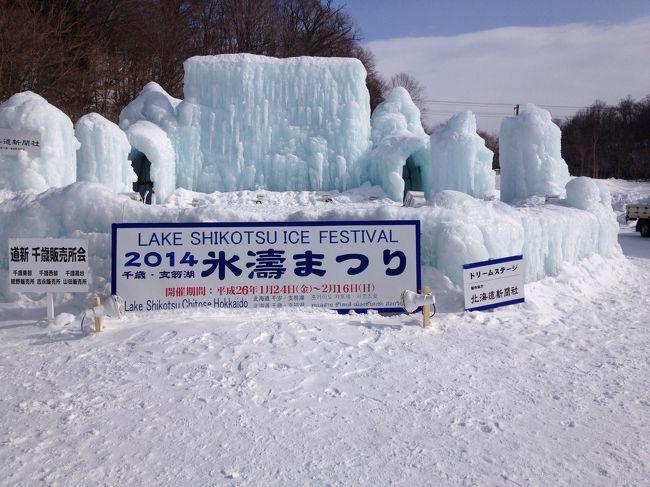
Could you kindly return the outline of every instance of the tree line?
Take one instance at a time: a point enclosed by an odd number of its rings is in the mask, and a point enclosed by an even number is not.
[[[411,75],[401,73],[386,81],[377,72],[372,53],[360,44],[360,34],[353,21],[345,11],[330,0],[0,0],[0,101],[4,101],[15,93],[30,90],[40,94],[75,120],[88,112],[97,112],[116,122],[122,108],[132,101],[148,81],[157,81],[170,95],[181,98],[183,86],[183,61],[191,56],[245,52],[282,58],[295,56],[352,57],[360,59],[368,73],[367,81],[372,109],[383,100],[389,89],[395,86],[404,86],[420,109],[425,112],[424,89]],[[650,179],[650,96],[638,102],[627,97],[614,107],[598,101],[559,124],[563,133],[562,152],[572,174],[603,178]],[[498,138],[489,134],[481,133],[495,154],[494,166],[498,168]]]
[[[382,100],[387,84],[377,73],[372,53],[361,46],[359,32],[346,12],[329,0],[0,0],[0,102],[18,92],[29,90],[36,92],[75,119],[93,110],[116,122],[122,108],[135,98],[147,82],[156,80],[170,95],[181,98],[183,85],[183,61],[191,56],[245,52],[282,58],[295,56],[352,57],[360,59],[368,73],[367,83],[373,108]]]
[[[576,176],[587,176],[595,178],[650,179],[650,95],[640,101],[636,101],[629,97],[612,106],[598,100],[590,106],[577,112],[574,116],[559,124],[562,130],[562,154],[569,167],[570,173]]]

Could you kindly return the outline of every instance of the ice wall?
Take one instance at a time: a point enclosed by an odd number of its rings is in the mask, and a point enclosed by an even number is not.
[[[402,201],[404,192],[404,185],[403,172],[404,166],[410,158],[409,165],[419,169],[421,178],[427,181],[430,177],[430,171],[428,147],[429,143],[428,137],[422,127],[419,110],[412,100],[407,90],[402,87],[396,87],[389,93],[384,102],[377,106],[372,114],[371,123],[372,129],[371,133],[372,149],[369,155],[369,165],[367,179],[374,184],[381,186],[390,198],[396,201]]]
[[[132,192],[132,183],[137,179],[128,157],[131,150],[131,146],[125,133],[115,124],[96,113],[90,113],[80,118],[75,125],[75,135],[81,144],[77,154],[77,181],[100,182],[115,192]]]
[[[110,282],[111,223],[126,221],[138,222],[265,221],[322,221],[416,219],[421,221],[421,265],[436,267],[458,286],[462,286],[462,264],[520,254],[524,255],[526,281],[531,282],[547,276],[557,275],[564,264],[577,262],[594,254],[609,256],[621,252],[617,242],[618,228],[607,192],[588,179],[578,178],[567,185],[567,198],[554,203],[514,207],[499,201],[484,201],[459,192],[447,190],[433,195],[424,207],[406,208],[387,199],[368,201],[368,196],[378,197],[377,188],[367,186],[344,193],[330,193],[332,202],[324,202],[321,194],[304,192],[288,193],[261,192],[270,203],[259,205],[254,202],[260,191],[231,193],[201,194],[179,189],[167,201],[166,205],[143,205],[116,194],[101,184],[82,182],[36,194],[0,194],[0,227],[5,235],[13,237],[81,237],[90,239],[90,263],[93,274],[92,292]],[[0,239],[0,255],[7,255],[8,239]],[[0,272],[0,296],[9,283]]]
[[[485,141],[477,134],[476,120],[473,112],[467,111],[455,115],[444,124],[436,129],[431,136],[431,168],[430,177],[425,188],[425,196],[445,190],[453,190],[462,192],[477,198],[482,198],[494,192],[495,186],[495,173],[492,169],[493,152],[485,146]]]
[[[343,189],[360,185],[364,171],[363,157],[370,145],[370,120],[369,95],[365,84],[366,70],[357,59],[303,57],[282,59],[244,54],[215,56],[194,57],[185,61],[184,100],[178,107],[180,129],[175,144],[178,154],[178,185],[204,192],[262,188],[279,191],[298,190]]]
[[[143,153],[151,163],[150,176],[154,184],[155,201],[162,204],[176,188],[176,155],[171,142],[166,133],[158,126],[151,122],[144,120],[140,120],[128,126],[126,132],[129,142],[133,150]]]
[[[75,138],[73,125],[68,116],[35,93],[28,91],[14,95],[0,105],[0,128],[34,132],[40,134],[40,155],[32,156],[21,150],[18,155],[0,155],[0,187],[14,191],[32,190],[40,192],[52,187],[59,187],[73,183],[76,179],[76,152],[79,147],[79,141]]]
[[[138,121],[143,120],[151,122],[157,125],[168,133],[175,131],[177,124],[177,106],[182,101],[171,96],[158,84],[152,81],[145,86],[137,97],[122,110],[119,117],[119,125],[122,130],[126,130],[132,125]]]
[[[596,252],[602,255],[609,255],[612,249],[618,246],[618,223],[612,207],[612,198],[610,192],[602,182],[586,177],[576,177],[566,184],[566,205],[586,211],[594,215],[598,224],[593,226],[589,235],[584,237],[598,245]]]
[[[505,118],[501,125],[499,141],[501,176],[501,200],[507,202],[519,199],[524,199],[534,195],[565,195],[564,188],[569,179],[568,166],[561,156],[561,132],[558,126],[554,124],[548,111],[528,103],[519,116]]]

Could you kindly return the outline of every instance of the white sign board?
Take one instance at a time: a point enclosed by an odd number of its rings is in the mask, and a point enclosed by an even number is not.
[[[88,259],[88,244],[86,240],[78,239],[27,238],[9,239],[9,262],[10,290],[17,292],[87,292],[89,288]]]
[[[0,128],[0,155],[18,155],[19,151],[24,150],[30,157],[38,157],[40,154],[40,148],[41,140],[40,133],[24,130],[6,129]]]
[[[479,311],[524,302],[524,278],[523,255],[509,257],[486,261],[467,264],[463,266],[463,271],[465,306],[466,311]]]
[[[125,298],[127,311],[150,311],[201,308],[276,308],[313,307],[343,310],[362,310],[373,309],[401,311],[400,296],[404,289],[418,290],[420,286],[419,237],[419,221],[375,221],[371,222],[282,222],[236,223],[124,224],[113,224],[113,245],[112,292]]]

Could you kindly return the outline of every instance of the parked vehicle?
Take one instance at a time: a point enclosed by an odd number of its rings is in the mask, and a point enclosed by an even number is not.
[[[644,204],[628,204],[626,207],[626,221],[632,220],[636,220],[636,225],[635,229],[640,232],[643,237],[650,237],[650,205]]]

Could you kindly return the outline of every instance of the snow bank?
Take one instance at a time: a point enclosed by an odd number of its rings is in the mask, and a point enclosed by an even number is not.
[[[184,101],[178,107],[180,130],[175,142],[178,155],[178,185],[204,192],[264,188],[276,191],[344,189],[359,186],[362,180],[362,157],[369,148],[370,128],[369,94],[365,85],[366,70],[357,59],[304,57],[281,59],[245,54],[194,57],[185,61]]]
[[[28,91],[16,94],[0,105],[0,128],[29,131],[40,134],[40,156],[30,156],[22,150],[18,155],[0,155],[0,187],[14,191],[32,190],[43,191],[51,187],[60,187],[73,183],[76,179],[76,152],[80,145],[75,137],[72,123],[68,116],[35,93]]]
[[[501,199],[506,202],[538,195],[564,195],[564,188],[569,179],[567,163],[561,158],[561,131],[552,121],[550,113],[531,104],[527,104],[519,116],[505,118],[501,125],[499,141],[501,176]]]
[[[177,122],[177,116],[176,109],[181,100],[172,97],[158,84],[152,81],[147,84],[136,98],[121,111],[119,118],[119,124],[122,130],[126,130],[135,123],[141,120],[145,120],[153,123],[157,125],[167,132],[171,132],[176,128]]]
[[[370,164],[368,171],[368,180],[372,183],[381,186],[389,197],[396,201],[402,201],[404,193],[405,182],[403,178],[404,167],[410,157],[409,169],[420,171],[417,183],[421,184],[423,171],[429,179],[429,158],[428,149],[429,141],[421,123],[419,110],[412,101],[408,91],[402,87],[396,87],[389,93],[384,102],[377,106],[372,115],[371,121],[372,129],[371,134],[372,150],[369,156]]]
[[[455,115],[444,124],[436,129],[431,136],[431,172],[425,191],[425,196],[445,190],[452,190],[459,191],[478,198],[482,198],[493,193],[495,186],[495,173],[492,169],[493,152],[485,146],[485,141],[477,134],[476,120],[473,112],[467,111]]]
[[[131,150],[131,146],[125,133],[115,124],[96,113],[90,113],[79,119],[75,126],[75,134],[81,145],[77,153],[77,181],[86,181],[102,183],[116,192],[132,192],[132,183],[137,179],[128,157]]]
[[[128,127],[126,132],[129,142],[133,149],[142,153],[151,161],[150,177],[154,184],[155,200],[162,203],[176,188],[176,156],[171,142],[167,135],[161,128],[149,121],[139,120]]]

